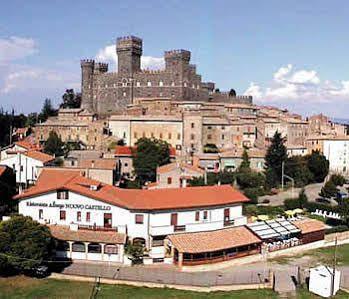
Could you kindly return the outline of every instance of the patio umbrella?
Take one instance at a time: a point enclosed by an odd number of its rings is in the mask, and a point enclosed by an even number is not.
[[[285,214],[288,216],[292,216],[296,213],[292,210],[288,210],[284,212],[286,213]]]
[[[267,215],[259,215],[257,216],[258,220],[265,221],[269,219],[269,216]]]
[[[296,214],[300,214],[304,213],[303,209],[297,208],[292,211]]]
[[[258,219],[257,218],[256,216],[252,216],[251,219],[252,222],[254,222]]]

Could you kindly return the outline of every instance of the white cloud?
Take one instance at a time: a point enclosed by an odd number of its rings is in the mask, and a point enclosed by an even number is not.
[[[30,38],[25,38],[13,36],[6,39],[0,39],[0,63],[8,63],[32,55],[37,52],[36,44],[34,40]]]
[[[309,69],[296,69],[291,63],[281,67],[272,74],[272,79],[267,85],[263,85],[252,82],[243,94],[248,95],[253,95],[255,103],[280,106],[294,110],[300,113],[328,112],[333,115],[342,116],[344,113],[343,108],[349,105],[349,80],[343,80],[339,82],[328,80],[321,80],[317,71]]]
[[[117,66],[117,57],[115,45],[109,45],[99,50],[96,56],[96,60],[103,62],[107,62]],[[148,56],[142,56],[141,59],[141,68],[144,69],[158,70],[164,68],[165,63],[163,58]]]
[[[23,91],[27,90],[40,89],[63,88],[74,88],[78,87],[77,82],[78,82],[78,78],[68,73],[59,72],[54,70],[50,70],[42,68],[23,66],[16,66],[7,74],[5,76],[3,80],[4,82],[3,87],[0,87],[0,93],[7,94],[16,91]]]

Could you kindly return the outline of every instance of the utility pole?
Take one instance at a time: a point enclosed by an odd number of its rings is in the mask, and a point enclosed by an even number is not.
[[[12,142],[12,135],[13,131],[12,133],[13,128],[12,130],[12,125],[10,125],[10,134],[9,139],[10,137],[9,141],[10,141],[9,143],[11,146]]]
[[[333,270],[331,280],[331,299],[334,295],[334,286],[335,282],[336,268],[337,252],[337,237],[336,235],[335,242],[334,255],[333,266]]]

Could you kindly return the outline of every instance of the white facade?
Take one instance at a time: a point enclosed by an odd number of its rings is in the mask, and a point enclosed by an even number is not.
[[[14,170],[16,175],[16,184],[22,183],[21,184],[31,183],[37,180],[39,168],[44,166],[44,162],[29,157],[22,153],[18,153],[14,155],[10,155],[5,159],[0,161],[0,165],[5,165]]]
[[[330,139],[328,140],[324,140],[323,148],[323,152],[326,158],[328,159],[330,172],[339,173],[345,175],[349,175],[349,139]]]
[[[106,227],[105,218],[106,214],[111,214],[111,227],[116,228],[121,233],[127,233],[130,239],[139,238],[144,239],[146,246],[151,247],[153,237],[159,236],[164,237],[169,234],[184,232],[193,232],[214,230],[223,228],[228,225],[243,225],[247,223],[246,218],[242,214],[242,204],[233,204],[229,206],[182,210],[160,211],[133,211],[113,205],[112,205],[69,191],[68,199],[57,199],[57,191],[52,192],[21,200],[19,203],[19,213],[32,218],[42,223],[51,224],[66,225],[77,224],[83,226],[89,226]],[[65,219],[60,219],[61,211],[65,211]],[[175,216],[177,224],[171,223]]]
[[[129,120],[110,120],[109,123],[109,128],[113,136],[115,136],[120,139],[123,139],[125,143],[125,145],[130,146],[131,140],[130,141],[131,127],[131,121]]]

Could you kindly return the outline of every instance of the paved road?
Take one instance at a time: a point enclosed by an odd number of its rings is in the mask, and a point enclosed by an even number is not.
[[[277,206],[282,205],[285,199],[292,198],[296,198],[301,190],[301,188],[294,188],[294,190],[291,188],[283,192],[281,192],[275,195],[266,195],[259,198],[259,202],[261,202],[265,199],[269,199],[271,207],[272,206]],[[315,199],[319,197],[319,193],[323,185],[322,183],[317,183],[315,184],[311,184],[306,186],[305,188],[305,192],[310,202],[311,201],[315,201]]]
[[[258,269],[242,268],[238,270],[234,268],[229,269],[232,270],[200,272],[182,272],[174,266],[170,265],[136,266],[130,267],[119,265],[88,262],[76,262],[64,269],[63,274],[79,275],[84,276],[90,276],[94,277],[99,276],[105,278],[122,280],[139,281],[168,284],[174,284],[196,286],[210,286],[221,285],[244,284],[261,283],[264,279],[268,278],[269,273],[265,267],[259,267]]]

